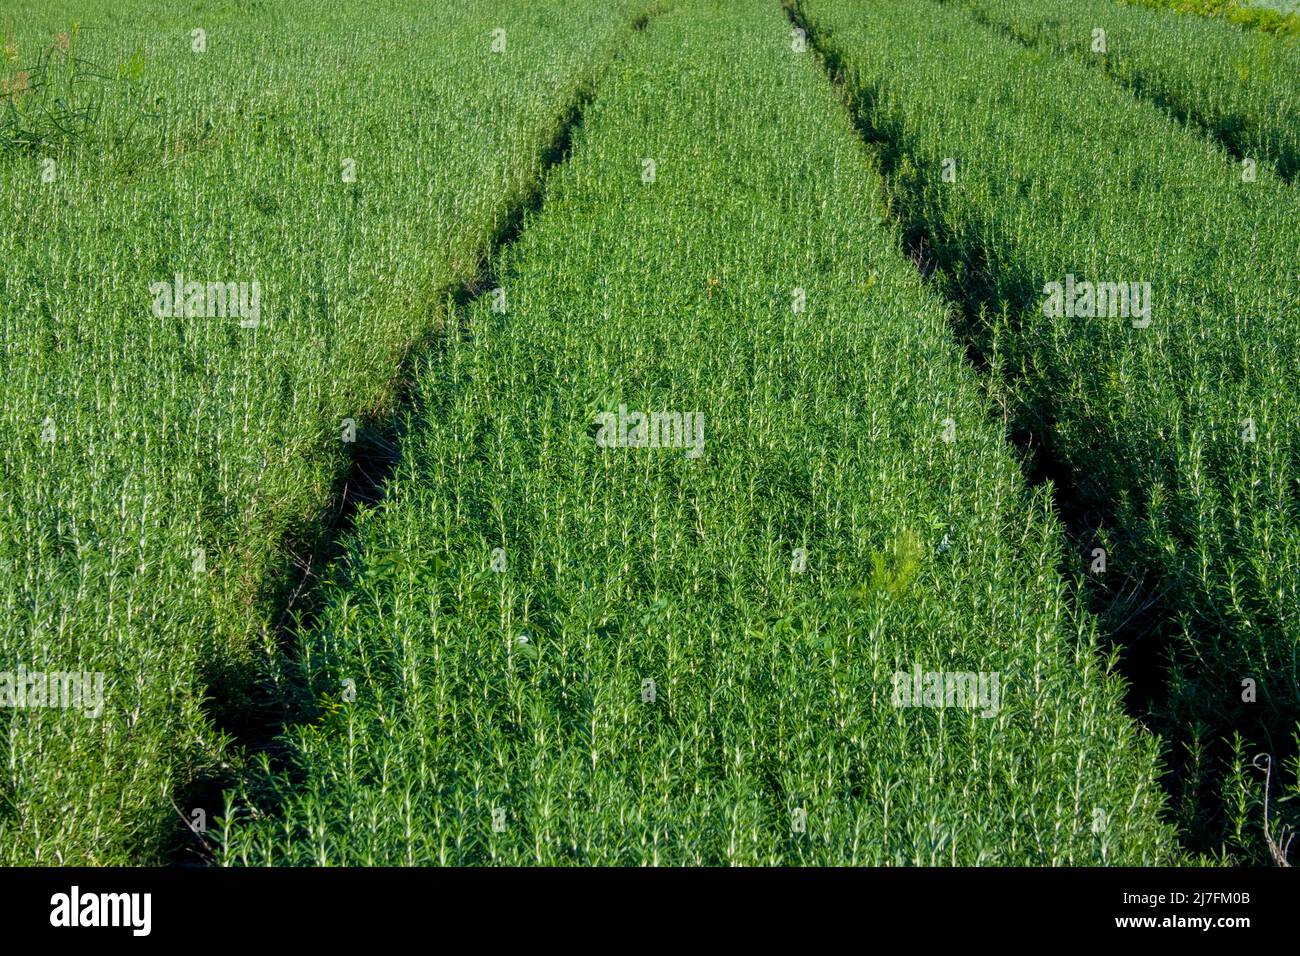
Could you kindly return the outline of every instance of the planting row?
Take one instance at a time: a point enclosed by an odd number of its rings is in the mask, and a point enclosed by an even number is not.
[[[1098,66],[1137,95],[1165,107],[1180,119],[1203,127],[1245,161],[1244,173],[1251,176],[1251,163],[1268,163],[1289,180],[1300,170],[1300,45],[1293,39],[1243,31],[1222,22],[1123,5],[1112,0],[946,0],[972,10],[978,19],[1004,30],[1024,43],[1073,57],[1083,63]]]
[[[936,301],[898,249],[879,181],[832,90],[774,2],[682,3],[640,33],[598,87],[569,160],[549,177],[544,205],[497,263],[497,280],[429,356],[419,375],[419,412],[384,504],[362,515],[318,626],[303,631],[297,660],[320,713],[284,737],[288,769],[258,774],[230,796],[220,837],[223,862],[259,864],[592,863],[1159,863],[1176,850],[1160,814],[1155,743],[1123,714],[1121,686],[1103,668],[1092,622],[1074,608],[1058,569],[1062,542],[1046,496],[1030,494]]]
[[[1244,182],[1237,165],[1154,107],[1134,100],[1085,66],[1044,56],[986,30],[963,11],[918,0],[863,5],[835,0],[803,0],[799,14],[845,83],[862,122],[877,140],[893,179],[895,206],[968,309],[970,332],[993,372],[1015,384],[1023,428],[1045,445],[1043,460],[1059,470],[1082,510],[1080,520],[1106,526],[1079,562],[1109,583],[1123,579],[1165,618],[1176,665],[1163,701],[1164,726],[1216,736],[1241,728],[1259,748],[1284,748],[1300,714],[1296,647],[1300,636],[1300,454],[1296,248],[1300,246],[1300,197],[1269,173]]]
[[[1218,18],[1245,29],[1257,29],[1271,33],[1300,37],[1300,4],[1295,0],[1120,0],[1124,2],[1159,9],[1171,9],[1187,14]]]
[[[355,435],[390,404],[404,354],[436,324],[447,291],[477,273],[483,256],[539,181],[547,149],[579,94],[630,27],[640,3],[581,3],[545,8],[523,0],[455,6],[300,0],[250,12],[247,4],[217,3],[184,19],[151,0],[79,6],[81,22],[50,36],[26,24],[6,39],[0,134],[0,421],[6,434],[0,503],[0,654],[8,695],[0,716],[0,862],[118,863],[157,860],[172,833],[203,819],[182,803],[189,783],[234,758],[217,726],[253,712],[276,617],[319,544],[332,492]]]

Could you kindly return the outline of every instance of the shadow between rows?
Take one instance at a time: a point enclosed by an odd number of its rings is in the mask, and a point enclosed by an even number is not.
[[[189,825],[190,808],[202,808],[209,821],[225,813],[225,792],[239,784],[254,765],[263,761],[272,772],[293,775],[293,765],[281,737],[288,727],[318,719],[321,705],[311,694],[297,658],[299,636],[318,628],[328,607],[332,584],[340,574],[361,510],[380,505],[403,459],[405,439],[431,410],[424,407],[418,383],[422,363],[454,337],[463,336],[473,304],[497,287],[496,264],[542,206],[552,170],[567,162],[596,88],[596,80],[580,83],[557,119],[553,135],[538,153],[538,173],[526,191],[512,202],[499,219],[470,276],[427,302],[426,333],[405,350],[386,406],[356,421],[355,441],[345,444],[346,458],[340,462],[327,507],[294,525],[280,542],[281,565],[264,586],[257,600],[271,622],[268,649],[255,668],[234,673],[212,671],[203,676],[210,693],[206,715],[218,732],[228,735],[237,750],[238,763],[210,773],[180,789],[174,800],[179,820],[163,858],[174,865],[207,865],[215,861],[211,837]],[[628,24],[632,33],[642,31],[661,8],[653,4]]]
[[[1216,792],[1234,755],[1228,739],[1239,733],[1246,741],[1265,741],[1275,767],[1295,758],[1295,740],[1286,736],[1284,721],[1247,717],[1240,707],[1234,720],[1193,703],[1208,693],[1176,665],[1182,633],[1180,622],[1184,599],[1153,567],[1119,573],[1112,567],[1103,575],[1085,573],[1092,550],[1104,541],[1124,538],[1106,485],[1077,474],[1053,441],[1059,399],[1050,381],[1014,374],[998,362],[995,329],[1014,337],[1024,316],[1041,305],[1040,281],[982,238],[990,234],[983,221],[950,222],[930,201],[909,170],[909,135],[879,104],[881,89],[856,77],[842,56],[806,17],[797,0],[781,0],[791,23],[805,32],[809,44],[843,102],[856,131],[884,177],[886,200],[899,230],[901,252],[911,260],[932,290],[949,304],[952,327],[970,362],[990,391],[1009,400],[1006,439],[1015,449],[1029,485],[1049,483],[1073,563],[1064,576],[1082,583],[1071,590],[1095,618],[1107,649],[1118,651],[1118,671],[1125,684],[1125,702],[1130,715],[1161,735],[1165,766],[1162,781],[1184,847],[1196,853],[1216,853],[1228,828],[1226,810]],[[1256,861],[1268,859],[1261,840]]]

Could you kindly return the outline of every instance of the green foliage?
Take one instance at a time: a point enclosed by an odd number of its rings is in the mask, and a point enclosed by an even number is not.
[[[11,73],[77,15],[82,29],[42,61],[19,105],[5,99],[7,137],[24,149],[0,153],[0,420],[6,435],[0,515],[0,661],[38,671],[83,670],[106,673],[106,710],[98,721],[41,709],[0,712],[0,863],[157,863],[179,839],[194,843],[171,803],[187,807],[214,769],[237,762],[223,729],[271,719],[286,688],[284,664],[265,660],[303,575],[312,580],[348,459],[338,423],[353,417],[364,434],[388,418],[404,355],[435,332],[448,294],[476,273],[500,226],[540,182],[544,155],[572,102],[629,31],[640,2],[547,5],[521,0],[469,5],[309,0],[260,5],[212,3],[202,17],[158,0],[54,1],[29,7],[9,33]],[[263,316],[255,329],[229,317],[158,318],[149,286],[178,272],[193,280],[261,283]],[[491,53],[491,30],[503,24],[511,33],[505,53]],[[207,29],[206,52],[193,51],[191,30]],[[356,160],[356,182],[341,181],[342,162]]]
[[[1122,0],[1122,2],[1137,4],[1158,9],[1171,9],[1184,13],[1221,19],[1240,26],[1255,28],[1268,33],[1280,34],[1292,37],[1300,37],[1300,14],[1296,14],[1293,3],[1289,9],[1284,6],[1289,0]],[[1274,9],[1274,4],[1282,9]]]
[[[899,536],[891,540],[885,552],[872,555],[872,572],[866,593],[882,592],[892,599],[900,598],[920,571],[921,546],[917,535],[905,529]]]
[[[80,26],[74,23],[70,30],[57,35],[50,44],[39,49],[32,61],[25,61],[12,30],[0,31],[0,46],[4,50],[5,62],[0,72],[0,152],[27,150],[55,146],[77,141],[96,125],[102,106],[102,83],[108,79],[98,67],[77,55]]]
[[[1246,34],[1217,22],[1171,16],[1142,8],[1126,7],[1109,0],[947,0],[972,11],[977,18],[1034,47],[1070,56],[1081,63],[1096,66],[1139,96],[1165,108],[1180,119],[1203,128],[1226,145],[1235,155],[1271,165],[1288,180],[1300,173],[1300,46],[1293,40]],[[1105,30],[1105,52],[1094,51],[1093,30]]]
[[[964,280],[947,284],[963,300],[973,347],[1000,370],[1017,401],[1014,418],[1063,477],[1079,515],[1108,529],[1107,592],[1149,594],[1155,634],[1171,662],[1164,691],[1153,695],[1154,719],[1175,753],[1215,763],[1191,768],[1191,778],[1226,773],[1228,762],[1218,742],[1238,730],[1256,749],[1283,754],[1300,717],[1300,504],[1297,499],[1300,326],[1294,250],[1300,243],[1300,196],[1262,166],[1256,181],[1243,180],[1239,164],[1148,102],[1137,101],[1094,70],[1022,45],[983,26],[958,6],[907,0],[867,5],[830,0],[805,0],[797,5],[832,59],[845,69],[851,98],[889,169],[915,169],[912,177],[894,176],[898,208],[951,277],[962,264]],[[1087,281],[1150,282],[1154,306],[1148,328],[1121,318],[1050,315],[1044,308],[1048,285],[1070,274]],[[1215,851],[1226,819],[1221,807],[1207,830],[1188,821],[1188,837]],[[940,177],[945,157],[961,157],[955,183]],[[986,327],[982,317],[1006,313],[1010,320]],[[1037,5],[1015,5],[1045,23]],[[1218,792],[1206,782],[1197,799]]]
[[[1296,818],[1300,562],[1297,228],[1297,54],[1293,41],[1115,4],[978,0],[793,0],[845,94],[846,111],[773,0],[428,3],[214,0],[203,7],[204,50],[192,47],[193,13],[156,0],[47,0],[0,35],[0,419],[8,441],[0,469],[0,659],[33,670],[105,673],[103,718],[38,708],[0,710],[0,863],[154,864],[194,840],[176,812],[201,805],[216,824],[205,848],[227,864],[1153,864],[1185,860],[1164,814],[1159,743],[1130,717],[1046,489],[1028,490],[1003,426],[1041,441],[1110,553],[1109,575],[1152,600],[1172,669],[1155,718],[1175,759],[1174,814],[1216,862],[1276,859]],[[1045,316],[1039,290],[1064,276],[1153,284],[1152,326]],[[597,447],[594,417],[621,407],[702,414],[705,450]],[[180,273],[195,281],[260,283],[261,322],[154,314],[152,284]],[[996,675],[1003,694],[993,712],[899,704],[897,678],[914,670]],[[330,538],[373,463],[338,432],[350,417],[363,435],[402,430],[401,458],[381,504],[360,507],[342,545]],[[970,370],[947,303],[921,277],[936,272],[989,379]],[[303,716],[251,759],[234,735],[269,735],[291,713]],[[1251,182],[1219,145],[1262,161]],[[1086,49],[1095,25],[1110,31],[1101,60]]]
[[[1154,741],[1123,714],[1121,685],[1104,671],[1093,625],[1056,571],[1062,544],[1045,495],[1030,494],[935,299],[898,248],[881,190],[844,111],[810,56],[793,52],[789,25],[773,2],[685,3],[649,22],[597,87],[568,161],[551,173],[542,207],[493,267],[510,305],[499,315],[486,294],[464,309],[459,334],[431,353],[418,374],[419,421],[406,436],[401,467],[366,534],[355,537],[319,622],[298,635],[306,682],[322,694],[354,679],[356,702],[283,736],[288,771],[250,774],[222,823],[220,859],[229,864],[1148,864],[1179,859],[1172,833],[1162,824]],[[691,459],[680,448],[598,447],[594,418],[622,404],[634,410],[701,411],[706,422],[704,455]],[[1005,690],[996,713],[894,705],[896,673],[914,668],[999,674]],[[403,569],[382,588],[356,587],[373,564],[424,551],[446,556],[440,569]],[[489,570],[496,547],[509,553],[506,571]],[[656,159],[655,181],[642,181],[643,159]]]

